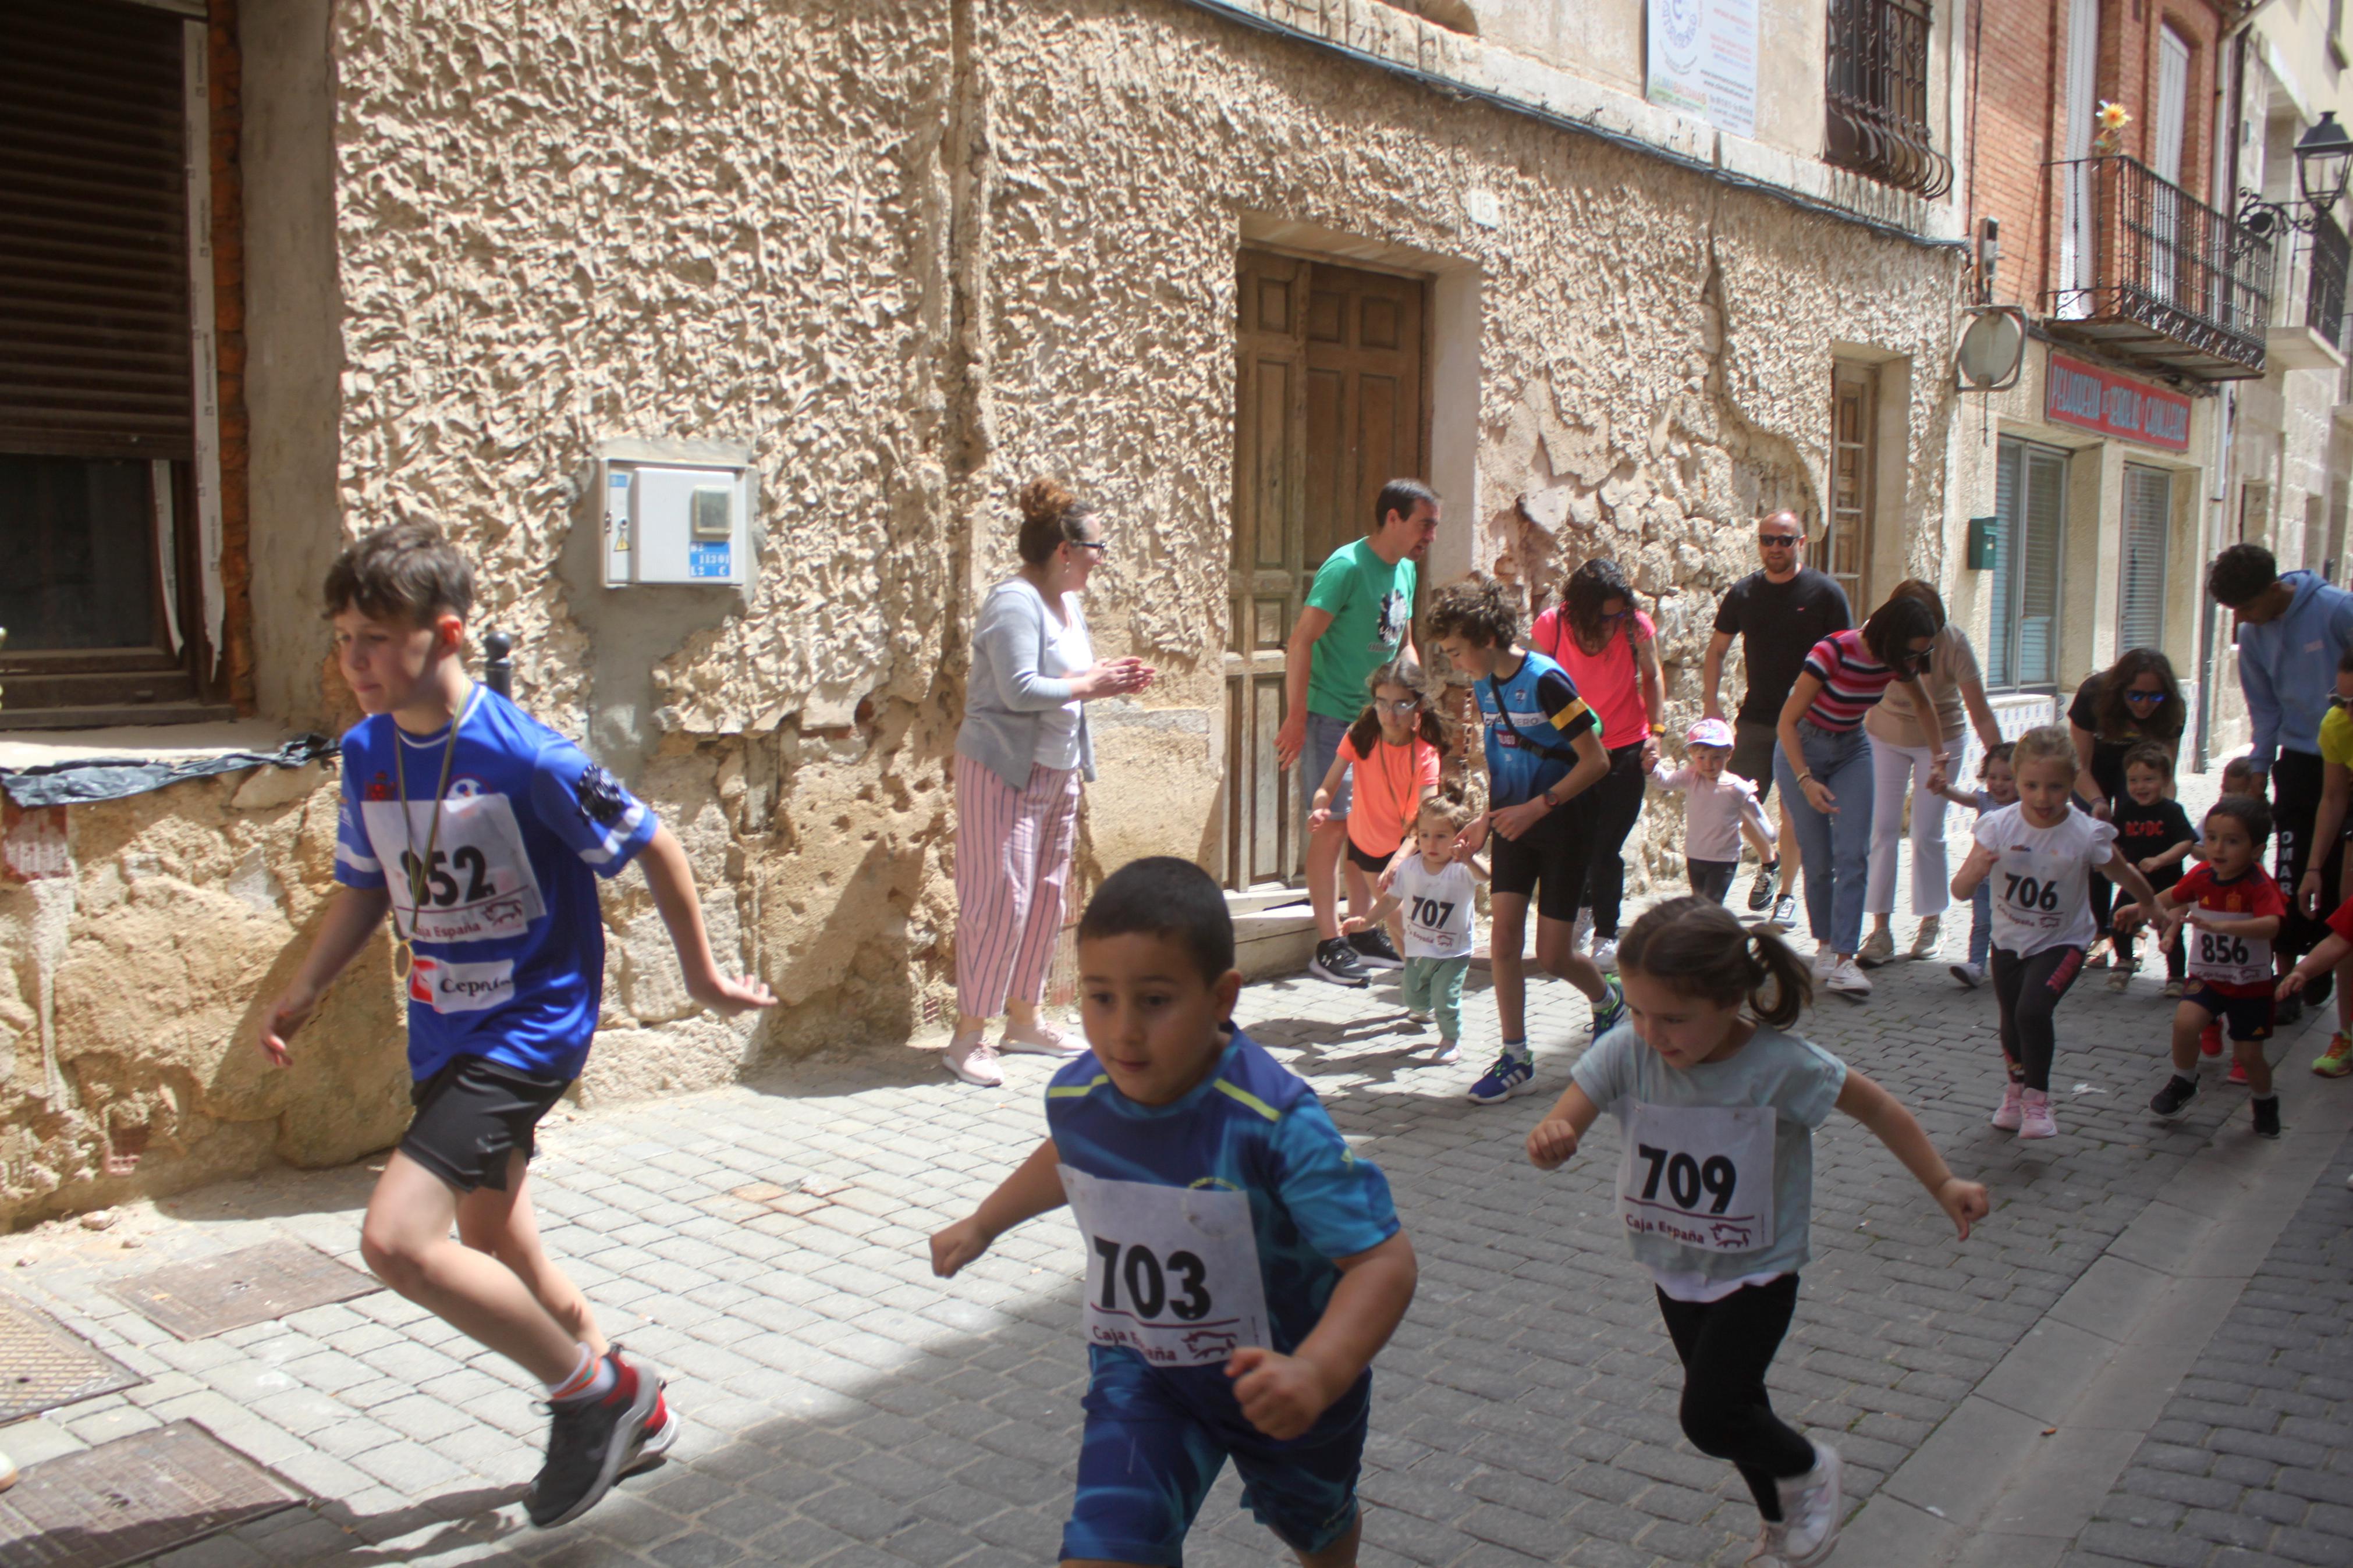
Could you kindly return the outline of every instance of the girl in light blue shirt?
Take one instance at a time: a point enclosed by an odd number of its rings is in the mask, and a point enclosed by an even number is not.
[[[1701,1451],[1733,1461],[1749,1485],[1765,1523],[1758,1558],[1809,1568],[1829,1556],[1843,1513],[1838,1452],[1791,1429],[1772,1412],[1764,1379],[1794,1312],[1799,1271],[1809,1257],[1812,1132],[1835,1108],[1857,1119],[1881,1139],[1953,1219],[1963,1239],[1989,1208],[1985,1187],[1954,1177],[1913,1116],[1881,1087],[1788,1029],[1810,998],[1809,968],[1777,935],[1747,930],[1720,903],[1688,896],[1652,908],[1622,938],[1619,956],[1629,1020],[1599,1038],[1572,1071],[1572,1083],[1526,1142],[1531,1162],[1547,1171],[1566,1163],[1604,1110],[1618,1116],[1622,1145],[1616,1201],[1634,1255],[1652,1274],[1662,1318],[1687,1375],[1680,1412],[1684,1433]]]

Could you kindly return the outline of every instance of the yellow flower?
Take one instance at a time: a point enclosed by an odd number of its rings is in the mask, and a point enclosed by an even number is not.
[[[2123,104],[2103,100],[2098,106],[2097,122],[2103,130],[2113,132],[2119,131],[2131,122],[2131,116]]]

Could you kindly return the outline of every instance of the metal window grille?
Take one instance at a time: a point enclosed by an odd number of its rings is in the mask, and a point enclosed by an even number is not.
[[[1936,149],[1930,119],[1929,45],[1932,28],[1929,0],[1830,0],[1825,161],[1932,200],[1950,188],[1953,166]]]
[[[2330,215],[2320,215],[2310,240],[2305,322],[2308,328],[2341,351],[2345,342],[2346,293],[2349,261],[2353,261],[2353,245],[2348,245],[2348,235]]]

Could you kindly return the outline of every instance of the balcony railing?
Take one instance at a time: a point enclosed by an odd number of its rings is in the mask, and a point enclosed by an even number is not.
[[[2114,155],[2053,163],[2063,203],[2058,277],[2044,299],[2051,331],[2092,341],[2122,353],[2211,380],[2250,378],[2263,374],[2274,259],[2270,240],[2240,226],[2129,156]]]
[[[1950,188],[1953,166],[1935,147],[1929,116],[1929,47],[1931,29],[1929,0],[1830,0],[1827,72],[1826,162],[1931,200]]]

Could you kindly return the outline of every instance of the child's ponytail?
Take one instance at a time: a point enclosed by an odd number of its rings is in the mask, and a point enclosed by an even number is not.
[[[1796,1022],[1811,997],[1810,968],[1776,934],[1748,931],[1728,910],[1713,900],[1687,895],[1656,905],[1638,919],[1621,938],[1618,955],[1620,965],[1662,981],[1679,993],[1694,995],[1720,1006],[1746,1005],[1759,1022],[1784,1029]]]

